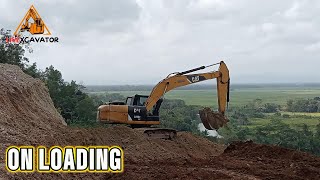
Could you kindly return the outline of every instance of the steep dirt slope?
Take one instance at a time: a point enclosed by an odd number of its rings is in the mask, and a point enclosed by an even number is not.
[[[25,74],[16,66],[4,64],[0,64],[0,131],[1,153],[2,155],[7,145],[22,145],[27,143],[31,145],[35,145],[43,141],[55,141],[57,134],[54,132],[66,123],[54,107],[53,103],[49,95],[47,90],[42,82],[31,77]],[[3,156],[1,156],[1,160],[3,160]]]

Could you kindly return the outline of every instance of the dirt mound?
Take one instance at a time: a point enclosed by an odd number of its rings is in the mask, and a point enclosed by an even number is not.
[[[216,156],[222,153],[224,149],[222,145],[215,144],[206,139],[197,137],[189,133],[183,132],[179,132],[177,136],[174,140],[168,140],[148,138],[141,133],[141,131],[130,128],[126,126],[116,126],[108,128],[91,128],[87,129],[77,128],[70,128],[62,134],[61,138],[60,145],[82,145],[86,146],[91,145],[110,145],[108,146],[116,145],[120,146],[124,149],[126,158],[125,160],[133,163],[148,162],[160,162],[170,160],[178,160],[178,163],[184,163],[179,160],[192,158],[193,159],[206,159],[210,157]],[[204,148],[199,155],[199,147],[204,147]]]
[[[0,64],[0,132],[1,152],[2,154],[8,145],[21,145],[26,144],[35,145],[44,140],[47,141],[55,141],[55,131],[65,124],[64,120],[54,107],[53,103],[49,95],[47,90],[42,81],[33,78],[25,74],[16,66],[5,64]]]
[[[116,179],[240,179],[307,179],[319,178],[320,171],[319,158],[308,154],[273,146],[260,145],[249,142],[232,144],[227,148],[203,138],[181,131],[174,140],[152,139],[143,135],[140,131],[123,126],[116,126],[108,128],[71,128],[64,125],[64,121],[54,107],[47,90],[43,83],[26,75],[16,66],[0,64],[0,141],[1,149],[0,178],[11,179],[103,179],[111,178]],[[12,174],[7,172],[4,167],[4,161],[5,149],[10,145],[43,145],[49,147],[55,145],[81,145],[85,146],[94,145],[119,145],[124,149],[125,161],[125,172],[121,174],[87,173],[63,173],[59,174],[53,173],[20,173]]]
[[[246,174],[250,174],[260,178],[279,179],[320,179],[320,158],[306,153],[294,150],[288,149],[273,145],[254,144],[251,140],[246,142],[235,142],[229,145],[225,150],[223,154],[218,157],[218,159],[222,159],[216,164],[227,166],[227,169],[240,171]]]
[[[280,160],[285,159],[289,159],[295,161],[307,161],[311,163],[313,163],[313,159],[314,160],[318,159],[310,155],[310,154],[295,150],[288,149],[273,145],[256,144],[252,141],[248,141],[244,142],[234,142],[227,147],[223,153],[229,156],[239,157],[246,158],[261,158],[278,159]],[[320,168],[320,163],[318,160],[315,165],[319,166]]]

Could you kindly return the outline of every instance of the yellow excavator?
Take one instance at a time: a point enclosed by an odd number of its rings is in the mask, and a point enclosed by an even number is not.
[[[199,111],[200,117],[206,129],[210,130],[219,128],[226,124],[228,121],[225,116],[226,107],[229,100],[229,88],[230,82],[229,71],[225,63],[222,60],[220,63],[212,64],[207,66],[203,66],[182,72],[171,73],[154,87],[149,96],[141,95],[135,95],[127,98],[125,102],[112,102],[102,105],[98,108],[97,121],[115,124],[127,124],[133,127],[149,127],[152,125],[160,125],[159,109],[163,101],[163,95],[173,89],[183,86],[185,86],[207,80],[217,78],[218,113],[213,112],[207,108]],[[173,139],[176,135],[176,131],[172,129],[150,128],[144,130],[144,132],[147,136],[156,137],[167,139]],[[195,74],[189,74],[193,72],[205,69],[215,65],[219,65],[218,71],[213,71]]]
[[[28,31],[33,35],[36,34],[43,34],[44,32],[45,26],[43,21],[40,16],[36,13],[34,9],[33,10],[31,7],[26,16],[25,21],[22,25],[21,30],[21,32]],[[33,23],[29,23],[29,19],[32,18],[34,22]]]

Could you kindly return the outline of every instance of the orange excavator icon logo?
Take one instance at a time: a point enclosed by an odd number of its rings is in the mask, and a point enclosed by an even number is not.
[[[44,35],[51,35],[50,31],[49,30],[42,19],[37,11],[33,5],[32,5],[22,20],[14,33],[14,35],[18,36],[20,32],[23,32],[28,31],[30,34],[35,35],[41,34]],[[34,22],[29,22],[30,19],[34,20],[32,21]]]

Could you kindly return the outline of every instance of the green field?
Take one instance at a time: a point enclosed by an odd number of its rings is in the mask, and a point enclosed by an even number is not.
[[[320,88],[295,88],[297,87],[287,88],[276,87],[274,88],[247,88],[233,89],[230,94],[230,102],[229,107],[243,106],[256,99],[262,99],[262,103],[275,103],[281,105],[285,105],[289,99],[308,98],[312,98],[320,96]],[[166,94],[164,98],[171,99],[181,99],[185,101],[187,105],[196,105],[212,107],[217,107],[217,99],[215,90],[173,90]],[[310,126],[313,130],[317,124],[320,123],[320,113],[303,113],[281,112],[281,114],[288,114],[291,118],[282,118],[284,122],[293,126],[300,125],[304,123]],[[252,124],[247,127],[253,128],[264,125],[270,123],[270,120],[273,113],[264,118],[255,118],[249,119]],[[119,93],[124,96],[131,96],[135,94],[149,95],[150,91],[109,91],[108,93]],[[94,94],[106,93],[107,92],[91,92]]]
[[[285,112],[281,112],[281,114],[287,114],[291,116],[288,118],[281,118],[284,123],[288,124],[293,127],[298,127],[303,124],[307,124],[311,129],[315,129],[318,124],[320,123],[320,113],[299,113]],[[251,118],[250,121],[251,125],[246,125],[250,128],[255,128],[259,126],[263,126],[270,123],[271,121],[271,113],[268,118],[268,116],[265,118]]]
[[[259,98],[265,103],[275,103],[281,105],[286,105],[287,100],[291,99],[300,98],[313,98],[320,95],[320,88],[312,88],[314,89],[308,88],[243,88],[239,89],[235,89],[230,92],[230,106],[237,106],[246,104],[253,101],[255,99]],[[216,91],[214,88],[212,91],[208,90],[175,90],[168,92],[165,96],[165,98],[172,99],[181,99],[185,101],[189,105],[213,106],[216,107],[217,102]],[[149,95],[150,91],[110,91],[107,93],[119,93],[125,96],[131,96],[135,94]],[[94,92],[97,93],[106,93],[104,92]]]

